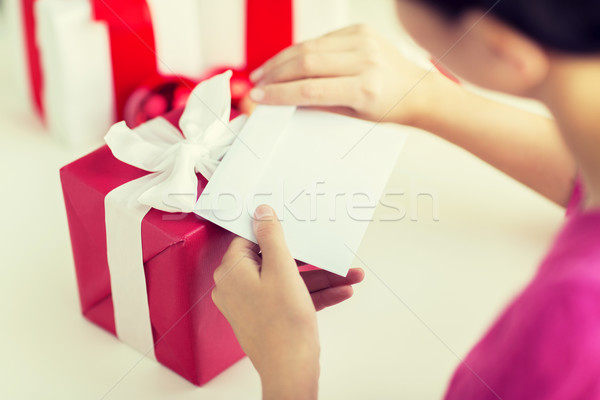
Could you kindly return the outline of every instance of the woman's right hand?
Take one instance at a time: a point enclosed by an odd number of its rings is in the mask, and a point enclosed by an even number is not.
[[[324,270],[312,271],[301,274],[287,247],[281,225],[273,209],[268,206],[261,206],[256,211],[253,228],[259,246],[242,238],[235,238],[224,256],[221,265],[214,271],[215,287],[212,293],[213,301],[230,323],[240,344],[255,366],[261,377],[264,399],[299,399],[316,398],[318,392],[319,360],[320,349],[317,325],[316,311],[337,304],[350,298],[353,292],[351,286],[363,280],[364,272],[359,269],[351,269],[347,277],[337,276]]]
[[[250,93],[251,100],[262,104],[325,107],[335,111],[365,119],[417,126],[418,121],[427,111],[430,101],[439,90],[454,84],[437,71],[429,73],[406,59],[396,47],[366,25],[355,25],[285,49],[251,74],[250,78],[256,85]]]

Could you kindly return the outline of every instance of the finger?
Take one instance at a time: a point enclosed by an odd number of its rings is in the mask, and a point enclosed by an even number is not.
[[[353,25],[349,25],[334,31],[327,33],[322,37],[335,36],[346,36],[350,35],[354,36],[358,34],[365,34],[370,33],[374,30],[369,25],[363,24],[355,24]]]
[[[260,275],[260,264],[244,255],[240,255],[236,261],[220,265],[214,272],[213,277],[214,283],[217,288],[222,288],[227,292],[229,292],[231,288],[238,288],[247,285],[248,283],[258,279]]]
[[[218,291],[216,287],[211,291],[211,297],[213,302],[218,309],[225,315],[225,310],[221,301],[221,298]]]
[[[354,106],[358,99],[358,89],[356,79],[352,77],[336,77],[334,78],[324,78],[308,79],[282,83],[277,83],[255,88],[251,90],[250,95],[251,99],[258,103],[276,105],[317,106],[337,106],[355,108]]]
[[[230,244],[222,259],[222,264],[230,264],[239,262],[244,257],[260,265],[260,258],[258,254],[260,249],[258,245],[252,242],[241,237],[235,237]]]
[[[240,254],[254,253],[258,254],[259,249],[258,245],[253,242],[241,237],[235,237],[230,244],[223,258],[234,256],[234,257]]]
[[[250,73],[250,78],[252,82],[257,82],[270,73],[272,69],[290,60],[298,57],[304,54],[315,53],[336,52],[340,52],[352,50],[356,48],[356,44],[345,35],[340,35],[335,33],[318,38],[309,40],[289,47],[283,50],[267,61],[260,67]]]
[[[293,266],[293,270],[297,272],[297,268],[290,254],[284,237],[283,230],[274,210],[269,205],[260,205],[255,212],[253,222],[253,230],[261,250],[262,260],[262,272],[267,273],[274,272],[280,266],[287,264]]]
[[[352,285],[361,282],[364,278],[364,271],[361,269],[355,268],[357,269],[351,269],[346,277],[344,277],[322,270],[302,272],[301,274],[308,289],[312,293],[328,288]]]
[[[250,99],[249,95],[248,94],[242,98],[239,103],[238,106],[240,112],[247,115],[251,115],[254,111],[257,105],[257,103],[256,103]]]
[[[349,270],[349,272],[346,277],[348,284],[353,285],[359,283],[363,281],[365,277],[365,273],[363,269],[361,268],[353,268]]]
[[[323,309],[340,303],[352,297],[353,293],[353,289],[352,286],[338,286],[338,287],[322,290],[317,292],[311,293],[311,297],[313,301],[316,311],[319,311]]]
[[[346,51],[344,52],[327,52],[303,54],[289,59],[269,69],[258,83],[261,86],[271,83],[285,82],[302,79],[326,77],[347,76],[358,75],[364,68],[364,59],[363,52],[357,51]]]
[[[341,106],[317,106],[315,107],[311,107],[312,109],[317,110],[330,112],[352,117],[357,118],[361,117],[362,118],[353,108]]]
[[[221,265],[213,272],[213,278],[216,285],[222,284],[226,277],[237,280],[239,275],[245,275],[250,274],[257,275],[260,268],[260,257],[258,254],[258,246],[252,242],[240,237],[234,238],[224,256]]]

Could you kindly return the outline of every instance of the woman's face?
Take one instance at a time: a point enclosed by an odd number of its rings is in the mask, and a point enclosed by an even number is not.
[[[436,62],[440,63],[448,70],[454,74],[470,82],[486,88],[503,91],[514,92],[511,88],[504,87],[502,82],[497,82],[498,72],[492,58],[483,56],[491,54],[486,46],[477,29],[483,25],[477,17],[464,16],[456,20],[451,20],[433,7],[418,0],[397,0],[397,15],[407,31],[418,44],[430,53]]]
[[[407,31],[416,42],[431,54],[433,58],[455,74],[473,82],[481,81],[477,75],[477,60],[471,55],[476,51],[459,22],[451,20],[424,2],[416,0],[397,0],[397,6],[398,16]]]
[[[444,54],[454,41],[455,29],[452,22],[445,18],[438,12],[431,7],[418,0],[397,0],[397,11],[399,19],[411,37],[422,47],[437,59],[444,58]]]
[[[468,12],[454,20],[448,18],[431,6],[419,0],[397,0],[397,15],[407,31],[417,43],[430,53],[434,59],[454,74],[472,83],[486,88],[522,96],[532,97],[536,86],[540,83],[546,72],[546,55],[540,46],[495,18],[482,12]]]

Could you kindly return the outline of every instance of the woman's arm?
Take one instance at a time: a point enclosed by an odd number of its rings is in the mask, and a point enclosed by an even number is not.
[[[266,104],[288,104],[323,107],[354,116],[374,121],[393,122],[425,129],[463,148],[558,204],[566,206],[570,195],[576,170],[575,163],[562,140],[557,127],[552,120],[486,99],[470,92],[452,82],[436,71],[428,72],[405,59],[395,47],[370,28],[363,26],[353,26],[286,49],[267,62],[250,76],[257,84],[250,97],[255,101]]]
[[[576,164],[562,139],[557,126],[553,120],[478,96],[450,82],[443,85],[438,84],[425,109],[414,121],[414,126],[431,132],[461,147],[561,206],[567,206],[572,192],[576,174]]]

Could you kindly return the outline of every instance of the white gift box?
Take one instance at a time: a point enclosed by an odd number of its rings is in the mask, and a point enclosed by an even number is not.
[[[38,43],[40,49],[44,76],[43,100],[45,107],[46,119],[49,129],[63,141],[70,144],[77,144],[100,140],[115,121],[115,101],[109,33],[105,22],[93,20],[91,0],[37,0],[35,11]],[[198,79],[202,73],[199,26],[196,18],[199,14],[198,2],[191,0],[147,0],[151,13],[156,47],[156,56],[159,73],[166,75],[176,75]],[[132,58],[131,63],[137,62]]]
[[[92,0],[37,0],[35,5],[36,33],[43,74],[42,98],[46,123],[50,131],[65,143],[76,144],[99,141],[116,119],[116,113],[110,38],[107,23],[93,19]],[[165,76],[175,75],[197,80],[205,77],[216,68],[244,68],[246,63],[246,0],[147,0],[153,25],[158,73]],[[348,20],[348,0],[293,0],[293,41],[297,42],[321,35],[344,26]],[[26,67],[25,45],[22,36],[13,53],[20,53],[19,63],[21,91],[31,93]],[[22,29],[21,0],[9,0],[8,10],[16,32]]]
[[[18,109],[32,113],[36,112],[35,100],[33,95],[34,91],[32,85],[28,66],[29,62],[27,54],[27,41],[25,31],[23,2],[18,0],[9,0],[4,3],[4,12],[5,32],[7,36],[8,52],[10,59],[10,71],[12,79],[11,83],[15,91],[12,97],[15,104],[18,104]]]
[[[205,0],[200,0],[202,19],[201,30],[203,37],[202,45],[205,63],[204,67],[209,69],[226,65],[235,68],[242,68],[246,65],[245,52],[246,22],[246,0],[221,0],[217,1]],[[348,24],[349,16],[348,0],[293,0],[293,39],[295,43],[314,38],[343,27]]]

